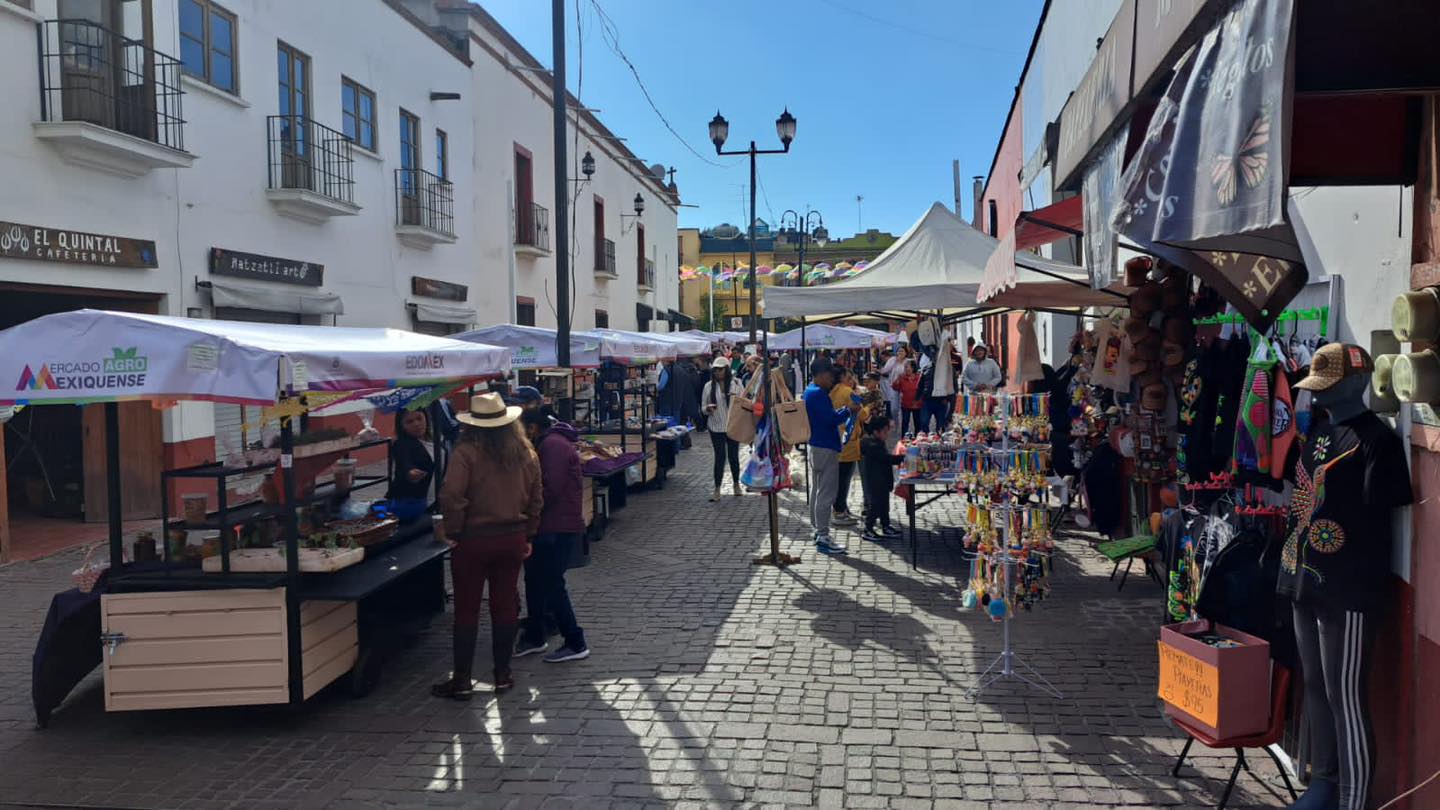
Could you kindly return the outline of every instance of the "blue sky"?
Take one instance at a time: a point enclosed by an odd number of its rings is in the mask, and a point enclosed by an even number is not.
[[[700,207],[680,209],[682,227],[744,222],[748,167],[746,158],[716,158],[705,127],[718,108],[731,123],[729,148],[743,148],[753,138],[761,148],[779,147],[773,122],[787,105],[799,124],[790,155],[760,158],[757,214],[773,223],[784,209],[819,209],[832,235],[852,234],[859,224],[901,234],[935,201],[953,203],[952,159],[960,159],[966,213],[970,210],[970,176],[987,173],[1044,0],[787,0],[579,0],[583,41],[576,40],[576,0],[567,0],[569,86],[642,160],[674,166],[683,201]],[[543,0],[481,0],[483,6],[544,64],[551,64],[550,3]],[[660,112],[704,159],[696,156],[672,135],[646,101],[629,68],[608,48],[595,2],[613,23],[620,47],[634,65]]]

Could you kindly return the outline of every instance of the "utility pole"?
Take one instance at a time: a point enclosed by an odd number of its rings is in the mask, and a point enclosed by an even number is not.
[[[567,126],[567,104],[565,50],[565,0],[552,0],[552,83],[555,205],[554,230],[557,238],[554,248],[556,280],[557,316],[556,347],[557,363],[560,368],[570,368],[570,259],[568,219],[569,170],[567,166],[566,134]]]
[[[962,191],[959,159],[953,159],[952,164],[953,192],[954,196],[954,212],[957,217],[963,218],[962,209]]]
[[[862,211],[863,195],[857,194],[855,198],[857,206],[857,227],[856,234],[858,235],[863,232],[863,220]]]

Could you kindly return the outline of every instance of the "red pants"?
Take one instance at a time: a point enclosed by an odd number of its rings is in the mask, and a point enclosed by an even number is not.
[[[451,562],[454,591],[455,622],[457,626],[478,627],[480,610],[486,582],[490,589],[489,600],[492,625],[512,625],[518,623],[518,582],[526,552],[527,539],[523,532],[509,535],[474,537],[461,540],[451,552]]]

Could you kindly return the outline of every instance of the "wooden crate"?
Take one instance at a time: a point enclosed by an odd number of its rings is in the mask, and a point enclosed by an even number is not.
[[[102,599],[102,633],[124,635],[124,640],[102,653],[106,711],[121,711],[243,705],[282,704],[288,702],[288,656],[284,588],[264,590],[226,590],[104,595]],[[351,668],[358,654],[357,613],[355,603],[309,602],[302,604],[302,646],[304,650],[304,694],[307,698]]]

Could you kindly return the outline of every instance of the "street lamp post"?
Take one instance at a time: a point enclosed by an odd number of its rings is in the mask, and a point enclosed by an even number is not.
[[[786,108],[775,122],[777,134],[782,144],[782,149],[760,150],[752,139],[746,150],[724,151],[723,147],[729,133],[729,122],[718,112],[708,125],[709,135],[718,155],[749,155],[750,173],[748,239],[749,243],[750,315],[750,345],[756,344],[759,319],[757,300],[757,259],[755,241],[756,199],[756,155],[788,153],[796,132],[797,121]],[[766,447],[772,459],[781,448],[778,432],[778,423],[774,420],[770,360],[768,349],[768,329],[761,334],[763,418],[771,420]],[[778,504],[776,494],[777,484],[773,484],[767,493],[770,542],[770,553],[755,560],[758,564],[785,565],[799,561],[780,552],[778,530]]]
[[[787,232],[796,243],[797,247],[796,271],[800,274],[800,285],[805,286],[804,265],[805,246],[808,239],[813,238],[817,245],[822,248],[828,244],[828,231],[824,228],[823,217],[818,211],[808,210],[803,217],[793,209],[787,209],[780,217],[781,232],[786,232],[784,226],[788,219],[795,223]],[[808,382],[808,373],[806,337],[807,320],[802,315],[802,338],[801,355],[802,379]],[[812,216],[816,225],[810,225]]]

